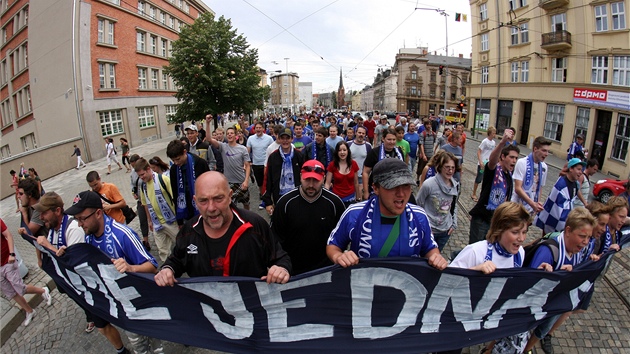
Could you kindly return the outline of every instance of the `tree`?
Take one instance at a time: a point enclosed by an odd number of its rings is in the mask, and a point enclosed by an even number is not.
[[[171,57],[165,71],[173,80],[178,89],[175,95],[180,103],[174,120],[180,122],[188,120],[199,120],[209,113],[220,113],[232,111],[250,113],[257,109],[262,109],[264,101],[268,100],[269,90],[259,86],[258,51],[250,48],[244,36],[237,34],[230,21],[221,16],[217,21],[211,13],[204,13],[193,24],[182,28],[179,39],[173,42]]]
[[[331,105],[333,109],[337,109],[337,93],[334,91],[332,91],[331,99],[332,101]]]

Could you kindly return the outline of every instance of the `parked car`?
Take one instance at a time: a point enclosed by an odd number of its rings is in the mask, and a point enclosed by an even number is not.
[[[628,180],[608,179],[598,180],[595,184],[593,188],[593,194],[597,199],[603,203],[607,203],[611,197],[619,195],[625,191],[624,185],[628,182]]]

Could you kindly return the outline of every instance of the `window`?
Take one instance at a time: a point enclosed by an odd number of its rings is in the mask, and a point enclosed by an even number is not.
[[[153,35],[151,35],[150,38],[150,53],[155,54],[157,54],[157,36]]]
[[[10,148],[8,144],[5,145],[0,148],[0,150],[1,158],[4,159],[10,157],[11,157],[11,155]]]
[[[138,15],[139,14],[143,16],[145,13],[145,2],[143,1],[138,1],[137,8]]]
[[[630,115],[619,113],[612,152],[612,158],[620,160],[625,162],[627,158],[627,154],[630,143]]]
[[[562,14],[558,14],[551,16],[551,31],[554,32],[563,31],[567,30],[566,17],[566,13],[560,13]]]
[[[137,51],[145,52],[146,51],[145,40],[146,33],[144,32],[138,31],[137,34]]]
[[[436,93],[436,89],[433,87],[431,87],[430,90],[430,97],[435,97]]]
[[[165,39],[161,39],[161,54],[163,57],[167,57],[168,55],[167,49],[168,47],[168,41]]]
[[[565,58],[552,58],[552,82],[566,82],[566,76],[567,68],[566,70],[567,63],[567,59]]]
[[[7,98],[1,103],[0,104],[0,114],[2,118],[2,127],[4,127],[12,123],[11,111],[11,107],[9,103],[9,99]]]
[[[159,89],[158,83],[159,71],[160,70],[155,69],[151,69],[151,88],[155,90]]]
[[[416,96],[417,94],[417,88],[416,86],[412,86],[411,89],[411,94],[412,96]]]
[[[150,5],[149,6],[149,17],[153,18],[151,19],[156,19],[156,8],[154,6]]]
[[[489,50],[489,34],[486,33],[481,35],[481,51],[485,51]]]
[[[514,82],[512,83],[518,82],[519,70],[518,66],[518,62],[512,62],[511,65],[511,82]]]
[[[170,17],[170,22],[169,27],[172,29],[176,28],[175,27],[175,19],[174,17]]]
[[[139,89],[146,89],[147,87],[147,69],[145,68],[138,68],[138,84]]]
[[[529,38],[528,23],[523,23],[520,25],[521,39],[521,43],[527,43],[529,42]]]
[[[521,64],[521,82],[528,82],[529,76],[529,62],[527,61],[522,61]]]
[[[630,56],[613,56],[613,80],[612,84],[616,86],[621,86],[630,87]]]
[[[164,25],[166,25],[166,13],[164,12],[160,12],[160,22]]]
[[[411,78],[412,80],[416,80],[417,78],[417,72],[416,70],[412,70],[411,73]]]
[[[607,31],[608,29],[607,6],[608,5],[604,4],[603,5],[595,6],[595,11],[596,31],[598,32]]]
[[[518,8],[523,7],[527,5],[527,1],[525,0],[507,0],[509,1],[510,9],[513,10],[517,9]]]
[[[107,19],[99,18],[98,21],[98,28],[97,30],[98,34],[97,41],[100,43],[104,43],[114,45],[114,22]]]
[[[456,100],[456,92],[452,91],[450,96],[451,98],[449,99],[453,100]]]
[[[123,127],[122,114],[122,110],[113,110],[111,111],[106,111],[98,112],[100,121],[102,136],[104,137],[119,134],[124,132]]]
[[[481,83],[484,84],[489,82],[489,67],[487,66],[483,66],[481,72]]]
[[[484,3],[480,5],[480,20],[483,21],[487,20],[488,18],[487,5],[488,4]]]
[[[99,70],[100,88],[103,89],[112,89],[116,88],[115,71],[115,63],[98,63]]]
[[[26,42],[16,48],[11,54],[11,59],[13,63],[13,71],[12,75],[14,76],[18,74],[28,67],[28,47]]]
[[[435,71],[431,71],[430,74],[430,82],[436,82],[436,75],[437,75]]]
[[[549,139],[557,141],[561,141],[563,127],[565,106],[563,105],[552,104],[548,104],[546,113],[544,131],[544,136]]]
[[[608,57],[604,56],[596,56],[592,58],[592,68],[591,83],[596,84],[608,84]]]
[[[137,107],[138,113],[139,128],[143,128],[155,126],[154,107]]]
[[[624,2],[618,2],[616,3],[611,3],[612,30],[626,29]]]
[[[166,73],[162,73],[162,89],[167,90],[171,89],[170,88],[169,82],[169,78],[167,74]]]
[[[34,133],[30,133],[20,138],[23,148],[24,151],[27,151],[32,150],[37,148],[37,144],[35,138]]]
[[[519,34],[519,32],[518,27],[513,26],[512,28],[511,26],[511,44],[514,45],[518,44]]]
[[[15,92],[14,96],[15,104],[17,109],[17,113],[18,119],[32,112],[32,108],[30,92],[30,88],[31,87],[27,86]]]
[[[8,68],[6,59],[2,59],[4,60],[0,61],[0,87],[4,86],[8,81],[8,76],[9,78],[8,72]]]
[[[18,32],[28,24],[28,6],[22,9],[15,14],[13,20],[13,34],[15,34]]]
[[[172,122],[173,124],[174,120],[177,110],[177,105],[165,105],[165,115],[167,123],[171,124]]]
[[[587,133],[590,110],[589,108],[582,107],[578,107],[577,109],[576,122],[576,127],[574,136],[578,136],[576,135],[581,134],[585,137]]]

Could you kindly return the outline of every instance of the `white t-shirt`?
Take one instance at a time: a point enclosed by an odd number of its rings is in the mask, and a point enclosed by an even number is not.
[[[453,267],[469,269],[478,265],[484,263],[488,248],[488,241],[483,240],[466,246],[449,265],[449,267]],[[505,257],[498,254],[495,248],[492,249],[492,261],[496,266],[498,268],[514,268],[514,261],[513,257]],[[521,262],[524,260],[525,254],[523,247],[519,247],[519,252],[521,256]]]
[[[85,234],[83,228],[79,226],[77,220],[72,217],[69,217],[65,232],[66,244],[68,247],[77,243],[85,243]],[[59,233],[61,230],[61,226],[59,230],[53,230],[52,240],[49,240],[53,246],[57,248],[61,247],[58,241]]]
[[[540,189],[542,192],[542,188],[545,184],[548,170],[546,163],[544,162],[541,163],[542,167],[542,179],[539,178],[540,174],[540,171],[537,171],[538,167],[538,164],[534,162],[534,182],[530,188],[527,190],[523,184],[523,188],[528,197],[533,200],[537,189],[537,183],[540,181],[541,184]],[[513,179],[514,181],[518,180],[523,181],[525,178],[527,166],[527,156],[518,160],[515,166],[513,174]],[[513,202],[520,203],[531,213],[533,210],[522,198],[518,196],[515,189],[512,195],[511,200]]]
[[[496,142],[487,138],[481,142],[478,149],[481,151],[481,160],[483,164],[482,166],[485,166],[485,164],[489,159],[489,157],[491,153],[494,149],[496,145]]]

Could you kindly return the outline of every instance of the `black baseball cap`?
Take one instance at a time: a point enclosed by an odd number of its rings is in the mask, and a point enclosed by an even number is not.
[[[92,191],[85,191],[80,193],[74,198],[72,206],[66,210],[65,209],[65,214],[70,215],[75,215],[80,213],[84,210],[89,208],[102,209],[102,201],[100,196],[96,193]]]

